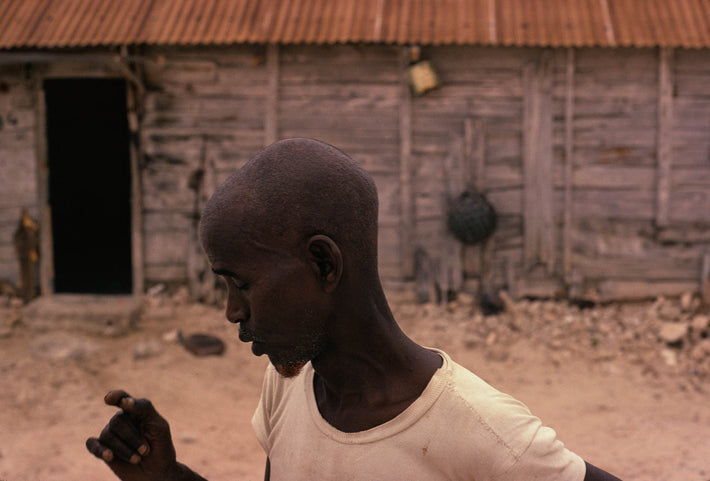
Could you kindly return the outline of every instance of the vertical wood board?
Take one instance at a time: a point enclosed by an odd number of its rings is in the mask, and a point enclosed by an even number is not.
[[[551,79],[552,75],[551,64],[552,57],[549,51],[544,51],[536,62],[528,64],[524,69],[525,90],[524,127],[523,136],[524,148],[523,152],[524,198],[523,210],[525,222],[524,256],[528,268],[541,262],[550,272],[554,269],[555,257],[555,228],[553,218],[553,208],[552,183],[553,177],[552,158]]]
[[[573,125],[574,119],[574,90],[575,50],[572,48],[567,49],[565,79],[565,113],[564,118],[565,130],[564,153],[564,214],[563,237],[563,268],[565,281],[568,285],[571,280],[572,267],[571,260],[571,240],[573,196],[574,129]]]
[[[264,126],[264,145],[270,145],[278,139],[278,131],[279,93],[279,47],[276,45],[269,45],[266,52],[267,58],[267,77],[268,85],[266,99]]]
[[[656,216],[656,222],[658,226],[663,227],[667,226],[669,222],[670,186],[672,163],[672,157],[673,105],[673,80],[672,76],[673,66],[673,50],[668,47],[662,47],[659,52],[659,87],[658,110],[658,148]]]

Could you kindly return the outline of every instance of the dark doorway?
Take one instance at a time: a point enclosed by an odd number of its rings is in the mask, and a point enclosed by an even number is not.
[[[54,267],[54,293],[128,294],[132,292],[131,212],[129,134],[126,105],[126,82],[121,79],[49,79],[44,81],[46,107],[49,184],[49,201],[51,212]]]

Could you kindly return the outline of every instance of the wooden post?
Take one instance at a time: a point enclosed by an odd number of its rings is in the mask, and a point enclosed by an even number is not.
[[[463,176],[466,185],[473,185],[479,193],[485,193],[485,134],[483,121],[467,118],[464,123],[464,149]],[[478,286],[480,293],[490,289],[492,272],[492,260],[494,248],[494,235],[476,246],[464,246],[463,249],[468,250],[470,254],[478,256],[480,269],[479,276],[480,281]]]
[[[672,165],[673,94],[673,49],[669,47],[661,47],[659,53],[659,82],[657,150],[658,154],[657,173],[657,190],[656,223],[657,227],[666,227],[669,223],[670,181]]]
[[[483,191],[485,182],[485,152],[484,125],[481,120],[475,120],[471,118],[466,118],[464,122],[464,179],[466,185],[473,185],[478,191]]]
[[[539,263],[546,265],[548,273],[553,272],[555,260],[555,235],[553,193],[552,107],[551,103],[552,79],[552,55],[550,50],[544,50],[537,61],[525,66],[523,74],[524,78],[523,164],[524,192],[523,214],[524,218],[524,258],[527,269]]]
[[[265,145],[269,145],[278,140],[278,113],[279,97],[280,69],[279,46],[276,44],[270,44],[266,46],[266,57],[267,79],[268,83],[267,88],[264,125],[264,137]]]
[[[571,282],[571,236],[573,208],[573,199],[572,195],[573,187],[573,164],[574,160],[573,156],[574,110],[574,87],[575,53],[573,48],[567,48],[566,65],[565,100],[565,154],[564,183],[565,187],[564,200],[563,250],[563,264],[565,285],[569,286]]]
[[[702,299],[705,306],[710,306],[710,252],[705,252],[703,256],[702,263],[700,284],[701,290]]]
[[[412,278],[414,274],[414,228],[415,221],[414,200],[412,184],[411,146],[412,142],[411,121],[411,106],[412,98],[407,71],[407,67],[409,63],[409,53],[406,47],[401,51],[399,123],[400,157],[399,175],[400,185],[400,251],[401,255],[400,260],[401,270],[403,279]]]
[[[462,192],[466,186],[466,175],[468,159],[466,155],[466,143],[460,137],[454,136],[450,143],[449,152],[443,165],[442,187],[440,210],[442,215],[439,253],[441,262],[439,272],[438,284],[441,290],[443,303],[447,301],[447,295],[451,292],[459,292],[463,285],[463,244],[455,238],[448,228],[447,219],[449,202]]]
[[[137,141],[140,129],[139,122],[139,102],[143,102],[140,96],[144,90],[138,88],[134,85],[127,83],[127,111],[129,128],[131,135],[129,146],[131,181],[131,231],[132,253],[132,292],[134,296],[141,296],[144,290],[143,236],[141,175],[139,164],[140,152]]]
[[[49,186],[46,129],[46,106],[45,95],[41,79],[38,78],[36,90],[37,94],[36,105],[36,124],[35,131],[36,139],[35,143],[37,163],[37,187],[39,208],[40,242],[40,267],[39,272],[40,294],[45,296],[53,294],[53,282],[54,278],[53,265],[51,210],[49,203]]]

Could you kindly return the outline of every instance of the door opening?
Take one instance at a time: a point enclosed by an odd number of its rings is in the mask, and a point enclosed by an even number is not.
[[[131,176],[129,143],[130,139],[127,119],[126,84],[123,79],[48,79],[44,81],[47,130],[47,151],[53,250],[54,293],[128,294],[132,292],[131,216]]]

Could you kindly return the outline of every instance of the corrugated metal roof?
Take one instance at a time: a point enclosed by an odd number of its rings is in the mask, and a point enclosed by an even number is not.
[[[315,43],[322,44],[361,42],[432,45],[459,44],[522,46],[665,46],[699,48],[710,47],[710,0],[0,0],[0,48],[41,48],[144,44]]]

